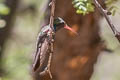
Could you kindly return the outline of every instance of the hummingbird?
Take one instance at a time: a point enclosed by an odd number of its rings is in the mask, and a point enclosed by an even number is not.
[[[39,34],[37,39],[36,50],[34,59],[32,67],[33,67],[33,71],[36,72],[36,71],[39,72],[45,71],[44,70],[47,65],[45,64],[49,62],[47,61],[48,59],[47,60],[48,56],[46,55],[48,52],[49,45],[48,47],[49,42],[48,37],[49,39],[49,33],[51,29],[50,25],[45,25],[47,26],[42,27]],[[54,31],[53,29],[54,33],[55,33],[59,30],[63,28],[64,28],[71,31],[76,34],[77,34],[73,29],[69,27],[63,19],[59,17],[58,16],[55,20],[54,18],[53,27]]]

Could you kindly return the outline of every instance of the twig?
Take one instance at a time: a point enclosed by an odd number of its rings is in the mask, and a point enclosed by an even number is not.
[[[48,63],[47,68],[48,66],[48,72],[50,76],[51,80],[52,79],[52,75],[50,69],[52,59],[53,51],[53,43],[51,43],[50,46],[51,49],[50,52]]]
[[[53,53],[53,49],[54,39],[55,33],[53,25],[54,19],[55,5],[55,0],[52,0],[51,5],[50,3],[51,8],[50,23],[49,24],[50,28],[51,28],[49,32],[42,35],[40,34],[38,37],[37,43],[37,47],[34,61],[33,66],[33,72],[34,70],[35,74],[38,74],[38,72],[40,76],[45,75],[47,72],[49,74],[51,79],[52,79],[52,75],[50,69],[52,58]],[[47,55],[47,59],[46,57],[47,61],[47,65],[45,64],[46,67],[45,67],[43,71],[42,66],[43,64],[44,66],[43,62],[46,60],[44,60]],[[44,48],[45,49],[45,53],[43,54],[44,51],[40,50]],[[40,61],[40,64],[36,62]],[[44,42],[41,40],[45,39]],[[46,40],[48,41],[45,41]],[[45,45],[42,45],[43,44]]]
[[[118,40],[120,43],[120,32],[118,32],[114,25],[113,26],[112,22],[107,13],[108,13],[107,10],[103,9],[102,7],[97,0],[94,0],[94,3],[95,5],[98,9],[103,15],[108,23],[113,32],[115,36]]]
[[[55,0],[52,0],[51,5],[50,3],[51,8],[51,12],[50,19],[50,23],[49,23],[52,30],[54,33],[53,24],[54,18],[55,6]]]
[[[47,71],[49,74],[51,79],[52,79],[52,75],[50,69],[52,58],[53,53],[53,49],[54,37],[55,33],[54,35],[54,30],[53,25],[54,19],[55,5],[55,0],[52,0],[51,5],[51,10],[50,23],[49,22],[51,29],[49,37],[50,35],[50,46],[49,44],[50,48],[50,53],[47,67]]]

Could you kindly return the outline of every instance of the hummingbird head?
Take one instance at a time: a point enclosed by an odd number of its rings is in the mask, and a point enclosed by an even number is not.
[[[54,20],[54,24],[53,22],[54,28],[54,30],[57,31],[63,27],[65,23],[65,22],[62,18],[58,17],[55,19]]]
[[[76,32],[66,24],[66,23],[62,18],[58,17],[55,19],[54,20],[54,24],[53,22],[54,28],[54,30],[57,31],[62,28],[64,28],[71,31],[76,34],[78,33]]]

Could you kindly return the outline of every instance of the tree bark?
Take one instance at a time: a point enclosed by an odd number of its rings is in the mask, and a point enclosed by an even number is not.
[[[51,70],[53,75],[53,80],[89,80],[93,72],[94,64],[97,60],[97,58],[103,47],[103,42],[102,44],[99,32],[99,22],[101,15],[96,11],[85,16],[76,14],[76,10],[74,9],[72,4],[72,0],[56,0],[56,5],[55,16],[58,17],[58,16],[63,18],[69,26],[70,26],[79,33],[79,36],[75,36],[73,33],[66,31],[68,30],[63,29],[58,32],[57,32],[55,41],[54,54],[52,62]],[[47,76],[49,75],[44,75],[46,76],[42,76],[40,80],[52,80]]]

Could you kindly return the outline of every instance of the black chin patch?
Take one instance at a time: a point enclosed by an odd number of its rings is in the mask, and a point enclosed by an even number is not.
[[[64,23],[58,23],[60,24],[56,24],[56,31],[58,31],[60,29],[64,27]]]

